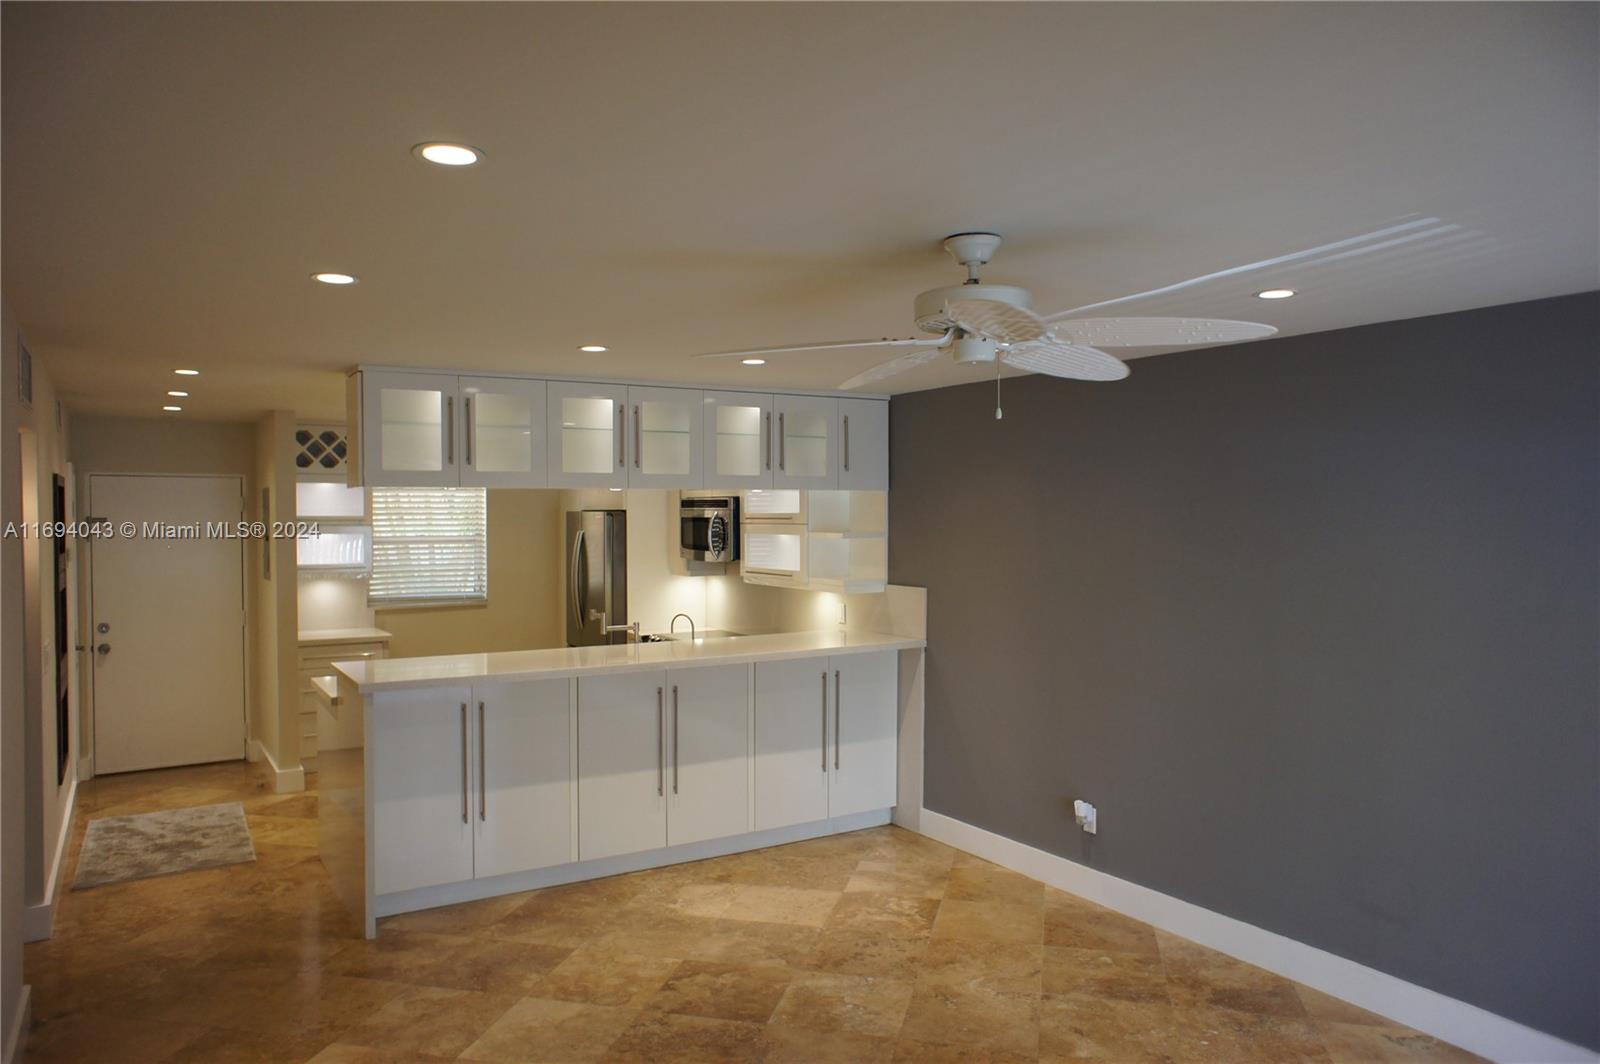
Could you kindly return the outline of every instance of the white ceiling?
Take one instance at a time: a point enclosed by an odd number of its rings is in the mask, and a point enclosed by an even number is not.
[[[201,368],[185,417],[239,417],[274,405],[318,417],[342,413],[342,368],[367,362],[762,386],[829,387],[886,356],[877,351],[782,357],[759,369],[689,359],[694,352],[797,341],[911,333],[912,295],[962,276],[937,245],[951,231],[993,228],[1008,239],[986,279],[1026,284],[1049,312],[1415,222],[1398,244],[1374,236],[1290,263],[1120,305],[1118,311],[1242,317],[1304,332],[1585,290],[1598,286],[1597,6],[1590,4],[1062,4],[991,5],[5,4],[3,14],[4,289],[28,340],[75,409],[155,414],[175,366]],[[458,172],[421,163],[408,150],[422,139],[465,140],[487,151],[483,165]],[[942,361],[884,383],[896,391],[971,380],[973,372]],[[337,290],[307,280],[316,269],[356,272],[361,284]],[[1265,304],[1250,293],[1281,284],[1302,289],[1298,299]],[[589,341],[611,346],[604,356],[577,353]]]

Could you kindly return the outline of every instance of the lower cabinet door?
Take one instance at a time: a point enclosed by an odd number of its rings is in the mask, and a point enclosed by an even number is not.
[[[749,665],[673,669],[666,674],[669,737],[668,768],[668,844],[675,845],[738,834],[749,830]]]
[[[662,670],[580,678],[578,684],[579,859],[588,860],[665,847],[667,831],[666,770],[666,675]]]
[[[893,807],[897,796],[898,653],[894,650],[832,657],[830,679],[833,715],[829,755],[832,772],[829,795],[829,815],[834,817]]]
[[[828,780],[832,761],[824,760],[825,752],[832,753],[827,740],[832,723],[828,716],[832,679],[829,661],[826,657],[755,663],[755,828],[761,830],[825,819],[828,815]]]
[[[571,861],[571,832],[572,792],[570,680],[558,679],[492,685],[474,684],[472,712],[475,737],[476,785],[470,814],[475,825],[474,876],[480,878],[563,864]]]
[[[471,688],[465,686],[384,693],[373,697],[369,721],[367,762],[372,768],[371,793],[375,892],[383,894],[467,880],[473,877],[473,830],[470,819],[471,763]]]

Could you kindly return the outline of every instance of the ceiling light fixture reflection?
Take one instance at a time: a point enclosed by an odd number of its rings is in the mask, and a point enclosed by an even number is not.
[[[1274,300],[1291,298],[1297,294],[1295,290],[1286,288],[1276,288],[1263,290],[1255,293],[1257,298],[1268,300]]]
[[[445,142],[424,142],[413,147],[413,153],[424,160],[437,165],[451,167],[462,167],[474,165],[480,161],[483,155],[480,150],[464,144]]]
[[[336,286],[344,286],[356,284],[359,279],[353,275],[335,272],[320,272],[312,275],[313,279],[324,284]]]

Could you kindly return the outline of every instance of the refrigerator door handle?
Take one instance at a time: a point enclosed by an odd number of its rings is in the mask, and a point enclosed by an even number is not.
[[[580,564],[585,550],[585,531],[580,527],[576,533],[573,541],[571,571],[569,578],[569,589],[573,618],[579,629],[583,628],[585,623],[579,573],[585,568]]]

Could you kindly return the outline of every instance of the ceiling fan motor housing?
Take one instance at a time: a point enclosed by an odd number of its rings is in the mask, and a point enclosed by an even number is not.
[[[1024,308],[1031,309],[1031,295],[1028,290],[1015,286],[980,283],[937,288],[923,292],[916,297],[914,308],[915,320],[920,329],[933,334],[945,333],[956,327],[946,313],[947,303],[960,300],[991,300]]]

